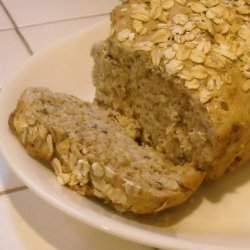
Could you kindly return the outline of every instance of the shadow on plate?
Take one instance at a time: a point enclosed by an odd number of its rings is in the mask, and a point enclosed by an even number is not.
[[[134,220],[141,223],[161,227],[167,227],[176,224],[184,218],[188,216],[194,212],[201,204],[203,200],[207,200],[212,203],[218,203],[222,200],[225,195],[236,192],[238,188],[250,181],[250,162],[249,162],[243,166],[235,171],[230,173],[228,173],[217,181],[211,183],[207,183],[203,184],[197,192],[187,201],[183,204],[179,206],[175,207],[159,213],[155,215],[141,216],[137,216],[130,214],[126,216],[126,217]]]

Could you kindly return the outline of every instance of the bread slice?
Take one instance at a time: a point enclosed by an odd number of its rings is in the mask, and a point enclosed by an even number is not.
[[[100,106],[110,108],[137,120],[143,128],[142,141],[164,154],[176,164],[194,162],[207,172],[207,180],[216,180],[227,171],[250,160],[250,73],[249,40],[250,34],[249,1],[243,1],[240,7],[236,2],[218,0],[214,1],[202,0],[188,1],[184,0],[158,1],[150,1],[133,0],[127,1],[116,8],[111,15],[112,24],[110,37],[106,40],[95,45],[91,51],[95,62],[93,77],[96,88],[95,102]]]
[[[136,121],[125,117],[113,111],[103,109],[72,96],[64,94],[54,93],[44,88],[27,88],[19,99],[16,109],[10,116],[9,125],[26,149],[29,154],[39,159],[50,163],[55,171],[58,181],[82,195],[98,197],[110,203],[120,211],[130,211],[140,214],[153,213],[182,203],[198,188],[204,178],[205,174],[195,169],[194,164],[175,165],[166,159],[164,155],[147,146],[138,144],[137,140],[142,130]]]

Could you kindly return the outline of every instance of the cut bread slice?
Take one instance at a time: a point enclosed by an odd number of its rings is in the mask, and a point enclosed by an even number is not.
[[[77,98],[66,94],[54,93],[44,88],[28,88],[21,96],[14,112],[10,115],[9,126],[19,139],[30,155],[50,163],[53,168],[59,182],[82,195],[98,197],[111,204],[120,211],[130,211],[140,214],[154,213],[179,204],[187,200],[190,196],[200,185],[206,174],[196,169],[193,163],[181,165],[175,165],[166,159],[166,157],[149,146],[141,145],[137,141],[141,133],[141,128],[136,120],[122,116],[114,111],[103,109],[93,104],[84,102]]]

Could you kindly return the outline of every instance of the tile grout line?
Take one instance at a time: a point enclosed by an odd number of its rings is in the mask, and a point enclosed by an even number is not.
[[[10,30],[15,30],[26,48],[31,55],[33,54],[33,52],[29,45],[18,28],[13,18],[6,7],[1,0],[0,0],[0,4],[4,10],[6,14],[10,20],[12,24],[14,27],[14,29],[12,28],[5,29],[1,29],[0,32],[3,31]],[[21,191],[28,189],[28,187],[26,186],[21,186],[14,188],[5,190],[0,192],[0,196],[16,192]]]
[[[58,19],[50,21],[37,23],[32,24],[28,24],[19,26],[19,28],[26,28],[38,26],[42,25],[58,23],[69,21],[77,20],[82,19],[96,17],[104,16],[108,16],[110,14],[108,13],[101,13],[103,14],[99,14],[84,16],[74,17],[72,18]]]
[[[5,31],[16,30],[13,28],[0,28],[0,32]]]
[[[19,37],[28,51],[32,56],[33,52],[31,48],[23,35],[20,31],[17,25],[7,8],[1,0],[0,0],[0,4],[4,10],[6,14],[10,20],[13,26]]]
[[[21,191],[28,189],[28,187],[26,186],[20,186],[18,187],[6,190],[0,192],[0,196],[3,195],[4,195],[16,192]]]

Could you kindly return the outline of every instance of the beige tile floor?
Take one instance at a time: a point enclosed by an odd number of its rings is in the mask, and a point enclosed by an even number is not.
[[[111,249],[128,250],[140,250],[153,249],[119,239],[89,227],[69,217],[45,202],[38,197],[21,182],[9,168],[0,154],[0,237],[1,241],[0,246],[0,250],[34,250],[67,249],[107,250]],[[108,18],[108,14],[115,4],[119,2],[118,0],[46,0],[2,0],[0,3],[0,89],[3,89],[17,69],[32,55],[56,41],[87,26]]]
[[[3,8],[2,7],[1,5],[0,7],[0,30],[10,29],[14,27],[13,26],[11,22],[5,12]]]
[[[19,27],[29,26],[31,25],[52,22],[71,19],[104,14],[107,14],[115,4],[120,2],[117,0],[3,0],[3,2],[14,19]],[[27,14],[27,10],[30,10],[28,16]]]
[[[24,61],[28,59],[30,55],[17,33],[14,29],[9,29],[7,30],[1,30],[0,33],[0,56],[1,54],[0,61],[0,87],[3,87],[11,76],[18,68]]]
[[[59,22],[47,23],[41,25],[37,25],[20,28],[20,30],[30,46],[33,52],[36,52],[46,47],[50,44],[64,38],[65,36],[70,34],[85,27],[107,19],[107,15],[102,15],[100,16],[81,18],[70,20],[64,20]],[[39,39],[42,37],[46,37],[46,39]]]

